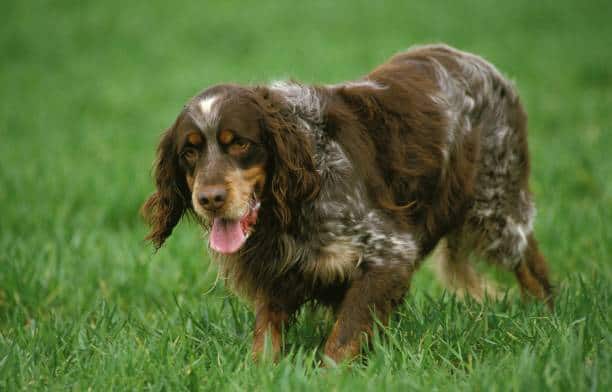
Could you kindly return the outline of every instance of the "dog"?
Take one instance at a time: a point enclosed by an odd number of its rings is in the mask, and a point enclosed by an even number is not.
[[[528,188],[529,164],[525,114],[514,85],[502,76],[494,66],[477,56],[441,44],[415,47],[398,54],[359,80],[332,85],[307,85],[293,81],[274,82],[267,85],[245,86],[226,84],[210,87],[189,101],[160,140],[154,172],[156,190],[141,208],[152,229],[147,237],[159,249],[182,217],[191,214],[207,232],[209,249],[231,289],[249,301],[255,312],[253,354],[256,359],[269,350],[276,359],[281,351],[283,331],[303,304],[310,303],[331,307],[336,320],[324,348],[325,355],[337,363],[357,357],[378,319],[384,324],[406,295],[412,275],[423,259],[437,247],[439,275],[456,293],[482,299],[490,286],[471,268],[470,257],[477,256],[515,273],[523,295],[536,297],[552,308],[553,299],[546,260],[540,252],[533,231],[535,207]]]

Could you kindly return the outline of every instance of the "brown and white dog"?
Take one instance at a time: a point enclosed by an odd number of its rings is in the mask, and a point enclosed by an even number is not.
[[[142,211],[152,227],[148,238],[159,248],[185,213],[195,216],[208,233],[209,249],[231,287],[252,303],[256,312],[253,349],[256,358],[263,350],[268,335],[275,358],[281,350],[282,332],[302,305],[308,302],[331,306],[337,319],[325,346],[325,354],[337,362],[359,354],[363,338],[372,332],[374,317],[384,322],[406,294],[412,274],[423,259],[438,245],[441,277],[460,294],[469,294],[481,300],[487,288],[468,262],[473,254],[514,272],[523,292],[553,305],[546,263],[539,251],[532,229],[535,210],[528,188],[529,164],[525,115],[514,86],[482,58],[441,45],[417,47],[399,54],[358,81],[334,85],[310,86],[295,82],[278,82],[263,86],[219,85],[208,89],[189,101],[160,142],[155,172],[157,190],[145,203]]]

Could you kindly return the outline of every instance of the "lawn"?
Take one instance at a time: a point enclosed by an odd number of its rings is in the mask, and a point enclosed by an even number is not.
[[[0,390],[315,390],[573,390],[612,390],[612,381],[612,35],[612,2],[605,0],[406,2],[378,2],[357,0],[286,2],[260,1],[250,6],[235,0],[213,2],[197,1],[7,1],[0,5],[0,365]],[[358,77],[403,48],[427,42],[445,42],[488,58],[517,83],[530,117],[530,145],[533,161],[531,185],[539,207],[535,231],[548,258],[559,293],[554,314],[535,303],[522,303],[510,274],[494,273],[508,291],[505,301],[490,303],[459,302],[441,289],[427,265],[417,273],[412,289],[390,326],[376,338],[366,359],[335,369],[319,369],[320,347],[331,324],[323,312],[304,311],[287,334],[286,357],[278,364],[253,365],[249,356],[252,315],[245,304],[228,293],[207,256],[200,228],[186,220],[157,254],[142,240],[147,230],[138,215],[139,206],[152,190],[151,167],[160,133],[171,123],[186,100],[208,85],[223,82],[255,83],[290,77],[309,82],[337,82]]]

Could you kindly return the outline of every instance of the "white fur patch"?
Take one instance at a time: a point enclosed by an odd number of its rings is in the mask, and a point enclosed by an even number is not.
[[[200,109],[206,126],[213,126],[218,119],[218,105],[216,105],[218,101],[218,96],[211,96],[205,98],[200,101],[198,105]]]
[[[201,110],[203,115],[207,115],[211,112],[213,104],[217,101],[218,97],[214,96],[210,97],[208,97],[201,100],[199,104]]]

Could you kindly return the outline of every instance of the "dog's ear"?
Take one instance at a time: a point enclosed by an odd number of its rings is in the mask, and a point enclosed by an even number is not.
[[[318,194],[320,187],[320,177],[315,168],[314,153],[313,147],[293,115],[281,96],[265,87],[259,87],[254,90],[257,102],[263,113],[260,123],[263,133],[263,141],[269,152],[269,161],[271,177],[269,184],[269,190],[274,202],[273,206],[274,212],[282,227],[287,228],[292,219],[292,211],[296,210],[302,202],[312,200]]]
[[[156,186],[156,191],[146,200],[141,209],[141,213],[152,229],[144,239],[152,241],[157,250],[161,247],[181,218],[186,211],[192,208],[189,199],[189,193],[185,178],[179,165],[177,149],[175,141],[177,121],[174,125],[163,134],[157,149],[157,158],[155,163],[154,174]]]

